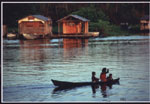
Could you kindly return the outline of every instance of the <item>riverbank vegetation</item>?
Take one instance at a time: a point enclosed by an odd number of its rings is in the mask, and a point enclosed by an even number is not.
[[[53,21],[53,33],[57,33],[58,31],[57,26],[58,26],[56,21],[70,14],[74,14],[79,15],[86,18],[90,20],[89,27],[89,31],[99,31],[103,36],[114,35],[132,35],[138,33],[139,33],[140,27],[139,21],[142,16],[150,14],[149,13],[149,4],[147,3],[97,3],[46,3],[37,3],[31,4],[33,3],[25,3],[27,4],[20,3],[14,4],[16,3],[10,4],[12,3],[4,3],[3,8],[3,16],[4,24],[5,24],[10,28],[17,28],[17,20],[21,19],[22,18],[31,14],[39,14],[43,15],[47,17],[51,17]],[[13,31],[13,30],[10,29],[8,30]],[[14,30],[17,31],[17,29]]]

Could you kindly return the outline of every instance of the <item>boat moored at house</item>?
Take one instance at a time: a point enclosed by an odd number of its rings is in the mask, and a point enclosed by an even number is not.
[[[17,38],[17,34],[13,33],[8,33],[6,37],[9,39],[16,39]]]

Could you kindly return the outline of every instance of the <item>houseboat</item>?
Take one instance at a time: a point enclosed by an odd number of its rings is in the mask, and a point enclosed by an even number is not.
[[[71,15],[73,14],[69,15],[57,21],[58,23],[58,33],[57,37],[63,37],[61,38],[65,37],[65,38],[67,37],[72,38],[70,37],[75,38],[79,38],[77,37],[82,38],[95,37],[99,35],[99,32],[89,32],[89,21],[91,21],[83,17],[76,15]]]
[[[23,36],[25,39],[35,39],[44,38],[48,36],[52,35],[52,22],[51,18],[46,17],[41,15],[30,15],[28,16],[23,18],[19,20],[18,21],[18,30],[19,34]]]
[[[143,15],[145,16],[141,17],[140,22],[140,28],[141,32],[145,34],[145,33],[149,33],[150,27],[150,16],[148,15]]]

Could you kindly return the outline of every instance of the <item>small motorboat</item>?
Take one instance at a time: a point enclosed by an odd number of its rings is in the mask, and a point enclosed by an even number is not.
[[[112,81],[102,82],[100,81],[95,83],[91,82],[74,82],[60,81],[51,79],[51,80],[55,86],[62,87],[77,87],[81,86],[94,85],[101,85],[105,84],[110,85],[114,84],[119,83],[120,78],[116,78],[118,79],[110,80]]]
[[[12,33],[8,33],[7,36],[8,39],[16,39],[17,35],[18,34]]]
[[[99,32],[88,32],[88,34],[93,36],[94,37],[98,37],[99,36]]]

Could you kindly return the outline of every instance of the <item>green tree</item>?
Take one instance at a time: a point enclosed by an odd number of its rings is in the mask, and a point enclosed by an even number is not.
[[[108,16],[106,16],[104,12],[101,10],[95,9],[97,8],[93,6],[95,5],[91,5],[88,7],[84,7],[75,12],[71,13],[74,14],[84,17],[88,19],[92,22],[96,22],[100,19],[105,20],[109,20]]]

